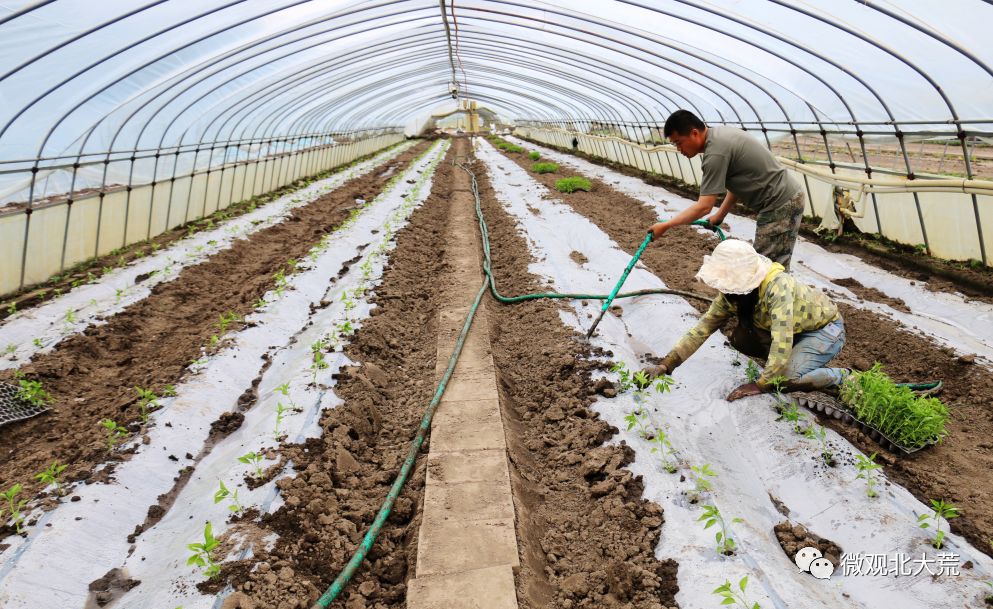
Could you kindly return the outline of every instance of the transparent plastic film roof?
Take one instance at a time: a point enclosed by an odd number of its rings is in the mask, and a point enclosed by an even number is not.
[[[765,0],[706,2],[700,0],[548,2],[441,0],[338,2],[256,0],[200,1],[49,0],[0,4],[0,203],[32,202],[73,189],[158,180],[175,174],[374,133],[420,131],[432,116],[457,109],[459,101],[472,100],[510,124],[550,123],[582,130],[605,124],[624,137],[642,142],[677,108],[691,109],[710,124],[728,123],[761,133],[767,144],[801,134],[910,139],[942,136],[975,141],[993,135],[993,46],[984,30],[993,17],[993,5],[979,0],[878,2]],[[168,153],[177,157],[168,164],[157,161]]]

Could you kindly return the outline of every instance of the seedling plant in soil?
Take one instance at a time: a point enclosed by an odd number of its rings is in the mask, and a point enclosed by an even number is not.
[[[672,458],[674,455],[674,449],[668,438],[668,434],[661,428],[654,428],[654,437],[652,441],[654,445],[651,450],[652,454],[657,454],[662,468],[669,473],[675,473],[677,469],[676,465]]]
[[[748,383],[755,383],[758,379],[760,375],[760,370],[752,359],[748,359],[746,366],[746,378]]]
[[[728,555],[733,555],[736,547],[734,539],[728,535],[726,522],[715,504],[703,505],[704,512],[696,521],[705,521],[704,528],[705,530],[713,526],[718,525],[721,529],[715,533],[716,546],[716,550],[719,554]],[[733,518],[731,522],[737,524],[745,521],[740,518]]]
[[[935,537],[932,541],[932,546],[940,550],[943,546],[943,541],[946,534],[941,528],[941,518],[947,521],[960,515],[958,509],[951,502],[947,503],[940,499],[938,500],[931,500],[932,509],[930,513],[925,513],[920,515],[917,520],[921,529],[926,529],[932,527],[928,520],[934,520]]]
[[[187,558],[187,566],[197,566],[202,568],[204,573],[208,578],[212,578],[219,574],[220,570],[220,566],[214,561],[210,553],[219,546],[219,542],[212,534],[212,526],[209,521],[205,523],[204,534],[204,541],[201,543],[192,543],[188,544],[188,548],[193,554]]]
[[[738,586],[739,592],[734,590],[730,581],[726,580],[724,584],[715,589],[712,593],[722,597],[721,605],[739,605],[747,609],[762,609],[758,602],[750,603],[746,596],[746,589],[748,581],[747,575],[739,581]]]
[[[223,481],[219,481],[219,488],[214,495],[214,503],[216,504],[228,498],[231,502],[228,508],[233,513],[238,514],[243,511],[243,507],[240,503],[237,488],[233,492],[227,488]]]
[[[829,467],[835,467],[836,463],[833,452],[827,445],[826,436],[826,429],[822,426],[817,426],[816,429],[812,426],[807,429],[814,431],[813,432],[814,436],[818,439],[820,446],[820,455],[825,465]]]
[[[128,436],[128,432],[126,428],[117,424],[116,422],[110,419],[105,419],[100,422],[105,429],[108,452],[112,452],[115,446],[124,438]]]
[[[260,464],[263,458],[263,456],[253,451],[246,454],[238,458],[238,461],[244,464],[253,466],[254,470],[254,477],[261,479],[263,476],[263,471]]]
[[[559,192],[566,193],[572,193],[579,190],[589,192],[592,190],[592,184],[590,180],[579,176],[574,176],[560,179],[555,182],[555,187]]]
[[[866,482],[866,493],[867,497],[872,498],[878,497],[878,493],[875,489],[877,482],[875,471],[883,466],[874,461],[877,455],[874,451],[868,458],[861,454],[856,455],[856,467],[859,473],[855,479],[864,479]]]
[[[0,498],[6,501],[8,511],[11,521],[14,525],[17,534],[23,534],[23,524],[25,520],[21,510],[27,503],[27,499],[16,499],[21,492],[23,487],[20,483],[15,483],[12,487],[5,492],[0,494]]]
[[[40,381],[28,380],[20,371],[14,372],[14,376],[18,381],[19,387],[16,397],[37,407],[44,407],[50,403],[52,399],[49,393],[43,389],[43,385]]]
[[[717,476],[708,463],[701,466],[691,466],[692,476],[694,480],[694,489],[698,492],[708,492],[713,489],[713,485],[710,479]]]
[[[63,492],[59,478],[63,472],[68,466],[67,464],[61,464],[56,459],[47,469],[35,475],[35,479],[39,481],[46,488],[51,485],[55,486],[56,493],[61,496]]]
[[[139,401],[138,406],[141,420],[143,424],[147,424],[150,411],[159,407],[158,401],[158,397],[154,392],[138,387],[134,387],[139,396]]]

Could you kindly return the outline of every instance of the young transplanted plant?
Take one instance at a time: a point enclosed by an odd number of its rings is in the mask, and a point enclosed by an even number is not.
[[[237,458],[239,462],[250,465],[254,467],[254,476],[261,479],[264,475],[260,464],[264,456],[253,451]]]
[[[230,499],[231,503],[228,507],[228,509],[238,515],[243,509],[238,497],[238,490],[230,491],[222,481],[219,481],[219,490],[215,492],[214,499],[214,503],[217,504],[226,499]]]
[[[45,486],[54,485],[57,495],[63,495],[62,488],[59,479],[62,473],[68,466],[67,464],[60,464],[58,460],[54,460],[48,468],[34,476],[37,480]]]
[[[17,534],[21,534],[23,530],[24,517],[20,510],[27,504],[27,499],[22,499],[18,500],[17,497],[21,492],[23,487],[20,483],[16,483],[4,493],[0,493],[0,497],[6,501],[7,505],[7,510],[9,513]]]
[[[50,394],[44,390],[41,382],[26,379],[22,372],[18,371],[13,376],[18,380],[19,388],[16,395],[20,399],[40,408],[44,407],[52,401]]]
[[[150,411],[159,407],[158,401],[158,397],[154,392],[138,387],[134,387],[140,399],[138,405],[141,420],[143,424],[147,424]]]
[[[219,541],[212,535],[212,524],[208,521],[205,525],[204,532],[204,541],[201,543],[194,543],[188,544],[188,549],[194,553],[187,559],[187,565],[195,565],[204,569],[204,573],[208,578],[212,578],[220,573],[220,567],[209,554],[218,547]]]
[[[883,467],[874,461],[878,453],[873,452],[868,458],[861,454],[856,455],[856,467],[858,471],[857,479],[864,479],[866,482],[866,491],[867,497],[872,498],[877,497],[878,493],[875,489],[877,482],[874,471]]]
[[[710,478],[716,477],[717,474],[711,468],[709,464],[705,464],[701,466],[690,466],[693,473],[692,477],[694,478],[695,490],[699,492],[705,492],[713,490],[713,485]]]
[[[105,419],[100,422],[105,429],[108,452],[112,452],[114,448],[123,438],[128,436],[127,428],[117,424],[114,420],[109,419]]]
[[[703,505],[704,512],[696,521],[705,521],[704,529],[707,529],[717,524],[720,528],[715,535],[717,552],[724,555],[730,555],[734,553],[736,546],[734,539],[728,535],[726,522],[716,505]],[[745,521],[740,518],[733,518],[731,522],[737,524]]]
[[[934,520],[935,536],[932,542],[933,547],[940,550],[943,546],[943,540],[946,534],[941,529],[941,519],[943,518],[947,521],[960,515],[958,508],[951,503],[947,503],[942,500],[931,500],[932,509],[930,513],[921,514],[918,518],[919,528],[925,529],[930,528],[931,524],[927,520]]]
[[[748,576],[746,575],[739,581],[738,586],[739,592],[734,590],[730,581],[726,580],[724,584],[713,591],[713,594],[720,595],[723,599],[721,605],[740,605],[748,609],[762,609],[758,602],[751,603],[746,596],[746,589],[748,581]]]
[[[675,473],[677,469],[675,462],[673,462],[672,457],[674,453],[674,449],[668,438],[668,434],[661,428],[655,428],[654,433],[654,437],[652,441],[654,445],[650,452],[658,455],[661,467],[669,473]]]

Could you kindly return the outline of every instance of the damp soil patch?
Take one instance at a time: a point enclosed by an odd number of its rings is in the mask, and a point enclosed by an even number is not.
[[[675,606],[678,564],[672,560],[660,561],[654,556],[665,517],[661,507],[642,498],[643,481],[623,466],[633,461],[634,451],[624,444],[604,444],[618,432],[590,409],[599,386],[590,379],[601,367],[592,357],[611,354],[594,353],[578,333],[562,324],[555,301],[528,301],[510,306],[487,302],[492,345],[511,466],[521,567],[517,574],[518,602],[525,609],[621,606],[643,609]],[[498,203],[483,163],[473,163],[489,228],[495,279],[503,294],[520,294],[548,290],[527,270],[533,259],[514,221]]]
[[[340,371],[333,391],[344,403],[323,413],[320,423],[323,434],[302,444],[284,446],[282,453],[296,470],[294,475],[276,481],[285,504],[258,524],[265,534],[275,533],[279,537],[271,551],[257,546],[253,558],[224,565],[222,577],[237,590],[225,607],[310,606],[330,584],[351,557],[387,495],[434,392],[438,310],[442,305],[443,282],[437,281],[447,273],[445,228],[450,209],[452,171],[461,171],[443,161],[435,173],[431,194],[399,232],[385,272],[370,301],[377,303],[345,349],[346,356],[356,364]],[[362,567],[332,607],[366,608],[404,608],[407,581],[415,576],[419,512],[425,479],[425,449],[394,506],[393,511]]]
[[[43,416],[0,428],[0,484],[4,489],[16,482],[26,483],[54,460],[69,464],[63,479],[94,481],[93,466],[109,459],[101,419],[111,419],[139,434],[141,429],[136,386],[161,394],[166,385],[179,383],[191,361],[202,355],[200,350],[218,330],[219,315],[233,311],[241,318],[252,311],[256,301],[274,286],[273,276],[292,259],[301,259],[313,245],[343,222],[354,207],[356,198],[376,196],[389,180],[362,175],[309,204],[296,209],[285,221],[261,231],[248,239],[235,241],[230,249],[224,250],[202,263],[185,269],[175,280],[155,286],[149,296],[107,320],[59,343],[52,352],[40,355],[20,370],[30,379],[39,380],[54,399],[53,408]],[[423,142],[387,164],[404,168],[429,145]],[[113,468],[105,468],[99,477],[108,478]],[[0,373],[6,381],[13,372]],[[118,452],[111,459],[127,458]]]
[[[952,530],[968,539],[978,550],[993,555],[993,464],[993,373],[969,356],[959,356],[950,348],[938,345],[900,326],[895,320],[839,302],[846,326],[847,343],[832,365],[865,370],[878,361],[892,378],[899,382],[943,379],[946,387],[940,397],[949,407],[951,416],[947,426],[949,434],[943,443],[905,458],[892,454],[859,430],[827,418],[820,422],[831,427],[866,454],[879,452],[889,480],[903,486],[927,506],[932,498],[953,502],[963,514],[951,522]],[[597,225],[631,256],[641,244],[648,227],[657,220],[653,211],[638,201],[594,179],[596,194],[579,192],[555,197]],[[689,227],[677,227],[667,232],[659,242],[648,245],[640,261],[670,287],[709,295],[716,292],[694,278],[699,266],[717,243],[716,237]],[[555,179],[580,174],[568,171],[560,174],[528,174],[553,190]],[[519,161],[525,156],[506,155],[528,171],[528,163]],[[698,310],[703,311],[707,304],[688,300]]]
[[[855,294],[860,300],[866,300],[889,306],[894,309],[907,313],[911,313],[909,306],[901,299],[889,296],[875,288],[867,287],[855,279],[848,277],[849,278],[833,279],[831,283],[847,288]]]

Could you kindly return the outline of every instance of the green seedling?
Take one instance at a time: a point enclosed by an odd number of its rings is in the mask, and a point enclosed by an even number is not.
[[[16,483],[4,493],[0,493],[0,497],[6,501],[7,505],[7,510],[10,515],[11,520],[15,526],[15,532],[20,535],[23,531],[23,524],[25,520],[21,510],[27,503],[26,499],[17,500],[17,496],[21,493],[23,487],[20,483]]]
[[[74,289],[78,287],[82,284],[82,279],[78,279],[71,282],[71,289]]]
[[[97,305],[98,304],[96,299],[94,298],[89,301],[90,306],[96,307]]]
[[[65,320],[67,324],[72,324],[76,321],[75,317],[75,313],[73,309],[66,310]]]
[[[733,554],[736,548],[736,544],[733,538],[727,533],[727,524],[716,505],[703,505],[704,512],[696,521],[705,521],[704,528],[705,530],[713,526],[718,525],[721,529],[715,533],[716,544],[716,550],[719,554],[728,555]],[[740,518],[733,518],[730,522],[735,523],[745,522]]]
[[[313,382],[316,383],[318,371],[326,369],[330,366],[324,358],[324,352],[328,347],[326,339],[322,338],[312,344],[312,362],[311,366],[313,373]]]
[[[63,472],[68,466],[67,464],[60,464],[56,459],[48,468],[34,476],[45,488],[54,484],[57,495],[62,495],[62,489],[59,478]]]
[[[218,547],[219,541],[212,535],[212,524],[208,521],[205,525],[204,532],[204,539],[203,543],[194,543],[188,544],[188,548],[193,554],[187,559],[187,566],[197,566],[204,569],[204,573],[208,578],[212,578],[220,573],[220,567],[209,554]]]
[[[541,162],[537,163],[534,163],[531,168],[531,171],[538,174],[553,173],[559,171],[560,168],[558,164],[549,162]]]
[[[177,395],[176,390],[174,385],[168,383],[163,389],[162,397],[174,397]]]
[[[755,383],[758,379],[760,375],[760,371],[754,361],[749,358],[746,365],[746,377],[748,383]]]
[[[17,350],[17,345],[13,343],[11,343],[6,346],[4,353],[6,355],[13,355]]]
[[[283,405],[282,402],[278,402],[276,409],[276,417],[274,433],[275,438],[278,439],[284,435],[280,433],[280,427],[285,415],[290,409]]]
[[[285,287],[287,283],[286,277],[284,269],[280,269],[275,273],[273,277],[277,286],[280,287]]]
[[[350,320],[346,320],[337,326],[336,325],[336,330],[340,336],[350,336],[354,332],[354,328],[352,325]]]
[[[126,428],[117,424],[116,422],[110,419],[105,419],[100,422],[105,429],[108,452],[112,452],[115,446],[124,438],[128,436],[128,432]]]
[[[875,488],[877,483],[875,471],[883,466],[874,461],[877,455],[874,451],[868,458],[861,454],[856,455],[856,467],[859,473],[855,479],[864,479],[866,482],[866,491],[867,497],[872,498],[879,496]]]
[[[740,605],[746,609],[762,609],[759,603],[749,601],[746,595],[746,589],[748,581],[748,576],[746,575],[739,581],[738,586],[740,592],[733,590],[731,582],[726,580],[724,584],[715,589],[712,593],[722,597],[721,605]]]
[[[39,338],[34,338],[32,342],[34,346],[38,348],[42,348],[43,346],[42,340]]]
[[[254,304],[254,308],[257,310],[265,308],[267,305],[267,303],[264,298],[261,297],[257,299],[257,300]]]
[[[528,153],[529,158],[533,161],[537,161],[539,160],[541,156],[539,152],[537,151],[532,151]]]
[[[103,274],[107,274],[113,271],[113,267],[109,266],[106,266],[102,267],[101,272]]]
[[[126,265],[127,261],[123,255],[122,256],[118,256],[117,261],[118,267],[122,267]]]
[[[231,503],[227,508],[233,513],[238,514],[242,512],[243,507],[240,503],[238,496],[238,490],[236,489],[232,492],[226,487],[223,481],[219,481],[219,490],[215,492],[214,499],[214,503],[217,504],[226,499],[230,499]]]
[[[882,370],[878,362],[868,371],[851,373],[844,381],[839,393],[841,400],[851,407],[856,417],[863,422],[874,427],[887,437],[907,449],[920,448],[932,442],[939,442],[948,434],[945,425],[949,417],[948,407],[935,398],[915,395],[908,386],[897,386]]]
[[[710,479],[718,475],[711,468],[709,464],[705,464],[701,466],[691,466],[692,476],[694,478],[695,490],[699,492],[707,492],[713,490],[713,484]]]
[[[191,367],[196,367],[205,365],[209,359],[205,356],[190,361]]]
[[[153,392],[139,387],[135,387],[136,392],[138,393],[139,399],[138,406],[142,423],[147,424],[150,411],[159,407],[158,396]]]
[[[254,467],[254,476],[258,478],[263,478],[263,471],[260,464],[264,456],[253,451],[246,454],[238,458],[239,462],[250,465]]]
[[[659,456],[660,464],[663,469],[669,473],[675,473],[677,468],[671,457],[673,456],[674,450],[668,438],[668,435],[659,427],[654,430],[653,446],[651,452]]]
[[[126,293],[127,289],[125,288],[118,288],[115,292],[115,304],[119,304],[124,294]]]
[[[288,382],[276,387],[273,392],[277,392],[285,396],[289,396],[289,382]]]
[[[560,179],[555,182],[555,187],[559,192],[566,193],[572,193],[581,190],[589,193],[592,189],[592,184],[590,180],[579,176],[574,176]]]
[[[813,425],[807,429],[812,431],[814,436],[819,442],[821,450],[821,456],[826,466],[832,467],[835,465],[835,461],[833,453],[827,445],[826,436],[826,429],[822,426],[817,426],[815,431]]]
[[[230,311],[219,316],[218,326],[219,330],[219,334],[224,334],[229,326],[232,322],[241,321],[240,317],[236,312]]]
[[[92,272],[88,272],[87,275],[87,281],[88,283],[92,283],[96,282],[97,278],[97,276]]]
[[[53,298],[56,298],[62,295],[62,288],[54,288],[53,291]]]
[[[645,438],[648,437],[647,414],[644,410],[639,409],[625,416],[625,420],[628,424],[627,429],[629,431],[637,427],[639,437]]]
[[[951,503],[947,503],[942,500],[931,500],[932,512],[921,514],[918,518],[919,528],[926,529],[932,527],[928,520],[934,520],[935,537],[932,542],[932,546],[940,550],[943,546],[943,540],[946,534],[941,528],[941,518],[947,521],[960,515],[958,508]]]
[[[804,432],[800,425],[800,422],[805,420],[805,416],[799,409],[798,405],[793,402],[789,402],[784,405],[778,420],[786,421],[793,424],[794,431],[799,434],[805,433]]]
[[[209,347],[213,347],[219,344],[220,340],[219,336],[217,334],[213,334],[210,339],[209,342]]]
[[[10,301],[6,306],[6,310],[8,315],[13,315],[17,310],[17,305],[16,301]]]
[[[29,380],[23,377],[23,373],[14,375],[18,379],[19,387],[17,393],[17,397],[37,407],[42,408],[49,404],[52,400],[51,395],[43,389],[42,383],[38,381]]]

